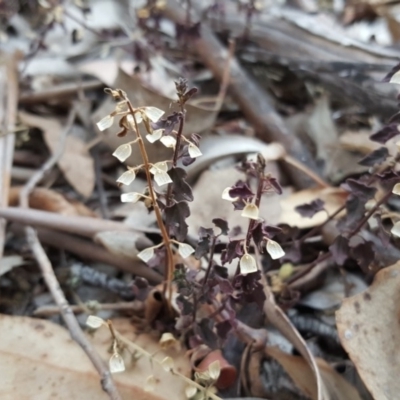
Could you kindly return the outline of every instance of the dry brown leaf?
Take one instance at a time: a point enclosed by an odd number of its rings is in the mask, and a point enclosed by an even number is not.
[[[67,330],[51,322],[25,317],[13,317],[0,314],[0,327],[2,334],[0,345],[0,399],[5,400],[57,399],[62,400],[80,399],[95,400],[108,399],[107,394],[102,391],[99,376],[83,351],[71,338]],[[171,399],[186,400],[185,391],[187,384],[177,377],[167,372],[160,366],[155,363],[151,364],[147,358],[141,357],[133,364],[128,364],[129,357],[125,357],[127,371],[112,375],[124,400],[167,400]],[[113,320],[114,327],[123,335],[141,346],[153,354],[159,349],[158,342],[146,334],[135,337],[134,328],[127,319]],[[109,330],[105,328],[101,328],[94,333],[92,341],[106,363],[111,355],[108,351],[111,343]],[[160,351],[157,355],[161,361],[167,354],[174,359],[175,368],[188,377],[190,370],[189,362],[182,351]],[[157,378],[154,392],[146,393],[143,389],[144,383],[151,374]]]
[[[97,215],[82,203],[78,201],[69,201],[61,194],[53,190],[45,188],[41,188],[34,188],[29,197],[29,206],[34,209],[57,213],[69,216],[78,216],[97,217]],[[13,187],[10,189],[9,200],[9,206],[19,206],[19,198],[21,187]]]
[[[279,222],[288,224],[303,229],[310,228],[320,224],[326,220],[327,216],[326,212],[320,212],[316,214],[311,218],[302,217],[295,209],[295,207],[314,201],[312,200],[320,199],[324,201],[326,211],[330,215],[337,211],[346,201],[348,194],[347,192],[340,188],[313,188],[294,193],[281,200],[281,207],[282,211]]]
[[[80,139],[74,136],[68,135],[65,146],[64,152],[58,162],[58,164],[68,182],[82,195],[86,197],[90,196],[94,188],[95,183],[94,162],[88,151],[84,142]],[[43,131],[45,140],[52,153],[58,151],[63,127],[58,119],[52,118],[42,117],[24,112],[20,112],[19,115],[22,123],[30,127],[35,127],[39,128]]]
[[[285,370],[295,383],[303,392],[314,400],[318,400],[318,397],[315,385],[315,380],[313,372],[307,363],[303,358],[285,353],[277,348],[271,347],[266,347],[266,353],[280,363]],[[357,390],[322,359],[316,359],[320,373],[328,394],[328,399],[335,400],[362,400]]]
[[[241,212],[235,211],[231,203],[221,198],[222,192],[226,187],[234,185],[239,179],[243,179],[243,173],[241,173],[234,167],[217,170],[208,170],[203,173],[196,184],[193,190],[193,194],[194,200],[191,204],[191,214],[186,221],[189,226],[189,234],[196,237],[200,227],[213,227],[212,219],[217,217],[224,218],[229,222],[230,227],[240,226],[244,232],[247,230],[248,223],[248,219],[241,216]],[[279,222],[281,195],[273,194],[263,196],[260,208],[260,217],[264,218],[271,224],[275,224]],[[276,176],[273,170],[276,172],[276,165],[272,163],[268,165],[273,176]]]
[[[106,231],[104,232],[100,232],[95,235],[95,242],[99,243],[105,247],[109,252],[118,256],[123,256],[133,260],[138,260],[137,255],[139,251],[144,248],[152,246],[152,242],[143,235],[143,234],[135,232]],[[136,247],[140,242],[140,250]]]
[[[397,399],[400,392],[400,382],[399,378],[400,368],[400,355],[398,348],[400,341],[399,319],[400,313],[400,262],[397,263],[378,272],[371,286],[364,292],[345,300],[340,308],[336,313],[336,319],[338,331],[342,345],[349,354],[365,384],[375,399],[380,400],[390,400]]]

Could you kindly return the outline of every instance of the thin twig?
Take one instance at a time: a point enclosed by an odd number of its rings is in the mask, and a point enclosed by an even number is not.
[[[71,336],[81,347],[85,352],[100,375],[102,388],[108,394],[110,399],[115,400],[121,400],[119,393],[105,364],[83,332],[65,297],[63,292],[53,270],[51,263],[40,242],[34,229],[28,226],[25,230],[28,243],[32,251],[41,270],[44,279],[48,288],[51,293],[54,300],[60,309],[64,320],[69,330]],[[76,116],[76,110],[74,107],[69,114],[67,123],[60,139],[60,145],[58,151],[54,153],[36,174],[34,174],[21,191],[20,196],[20,206],[24,208],[29,208],[29,194],[35,186],[43,177],[46,172],[52,168],[63,154],[65,144],[68,133],[71,128]]]
[[[85,303],[85,307],[78,305],[71,305],[70,308],[72,312],[76,314],[85,312],[85,308],[96,311],[128,311],[139,312],[143,310],[143,302],[142,302],[136,300],[131,302],[105,303],[97,303],[93,304]],[[33,312],[33,316],[45,318],[60,314],[62,311],[59,306],[43,306],[38,308]]]
[[[11,174],[15,137],[15,135],[10,133],[14,131],[16,117],[18,90],[15,62],[14,57],[10,57],[10,61],[3,63],[0,67],[0,91],[4,93],[0,98],[0,207],[4,207],[8,205],[8,198],[11,178]],[[0,258],[2,257],[5,240],[5,229],[6,221],[0,217]]]

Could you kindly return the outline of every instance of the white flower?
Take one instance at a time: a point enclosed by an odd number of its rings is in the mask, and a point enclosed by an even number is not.
[[[191,385],[185,388],[185,393],[187,398],[190,399],[195,396],[197,392],[197,388],[195,386]]]
[[[172,358],[170,357],[165,357],[161,362],[161,364],[165,371],[169,371],[173,369],[174,365],[174,362]]]
[[[119,183],[121,183],[125,185],[129,185],[135,180],[136,174],[134,170],[129,170],[125,172],[117,179],[118,184]]]
[[[162,136],[163,129],[159,129],[152,132],[154,133],[151,134],[147,134],[146,136],[147,140],[151,143],[153,143],[160,139]]]
[[[111,357],[109,361],[109,368],[111,373],[116,373],[125,371],[125,365],[121,355],[116,352],[111,356]]]
[[[268,252],[272,259],[278,259],[284,256],[285,254],[284,250],[281,247],[277,242],[272,240],[268,239],[266,247],[267,252]]]
[[[391,234],[392,234],[397,237],[400,237],[400,221],[399,221],[397,222],[396,222],[393,226],[391,230]]]
[[[103,131],[111,127],[115,118],[110,115],[108,115],[102,119],[96,124],[99,130],[102,131]]]
[[[106,323],[105,322],[102,318],[101,318],[93,315],[89,315],[86,322],[86,325],[90,327],[90,328],[97,329]]]
[[[219,378],[221,370],[220,364],[220,360],[216,360],[209,365],[208,370],[210,378],[216,381]]]
[[[400,195],[400,183],[397,183],[393,188],[392,193],[398,195]]]
[[[178,247],[178,251],[182,258],[186,258],[195,252],[194,248],[188,244],[184,243],[179,243]]]
[[[147,263],[154,255],[154,247],[150,247],[143,250],[139,253],[138,252],[137,257],[141,259],[142,260]]]
[[[246,253],[245,253],[240,260],[240,270],[242,274],[246,274],[255,272],[258,270],[257,267],[255,259],[250,255]]]
[[[143,111],[146,116],[153,122],[157,122],[164,114],[165,112],[155,107],[144,107]]]
[[[222,199],[232,202],[238,201],[239,197],[234,198],[229,195],[230,190],[233,189],[230,187],[228,187],[224,189],[222,193]]]
[[[147,379],[144,386],[144,391],[149,392],[154,391],[155,387],[156,381],[155,377],[152,375],[150,375]]]
[[[200,150],[197,146],[192,143],[190,143],[188,147],[188,152],[190,157],[192,158],[196,158],[202,155],[201,151]]]
[[[152,173],[154,177],[155,182],[160,186],[167,184],[172,182],[172,180],[168,174],[167,175],[168,167],[166,162],[159,162],[155,164],[150,168],[150,173]]]
[[[127,202],[134,203],[138,202],[143,195],[139,193],[135,192],[129,192],[131,193],[127,193],[121,194],[120,198],[121,202],[125,203]]]
[[[162,136],[160,140],[163,145],[168,148],[175,148],[176,144],[176,139],[174,137],[170,136]]]
[[[241,216],[244,217],[256,220],[260,219],[259,218],[259,210],[257,206],[255,204],[251,203],[247,203],[243,210],[242,211]]]
[[[179,342],[178,341],[171,333],[165,332],[161,337],[159,343],[161,348],[164,349],[164,350],[174,346],[176,347]]]
[[[129,144],[124,144],[122,145],[121,145],[114,151],[113,156],[115,156],[119,161],[123,162],[131,155],[132,151],[131,145]]]

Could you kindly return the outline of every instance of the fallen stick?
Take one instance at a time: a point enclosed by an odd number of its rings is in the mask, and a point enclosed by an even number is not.
[[[15,138],[14,132],[16,119],[18,91],[18,82],[16,72],[16,61],[14,55],[7,61],[1,58],[0,71],[0,98],[0,207],[6,207],[8,204],[8,197],[10,185]],[[2,258],[5,241],[5,229],[6,221],[0,217],[0,258]]]
[[[80,90],[84,91],[98,89],[104,86],[102,82],[96,79],[75,83],[65,83],[54,86],[49,89],[47,89],[35,92],[24,92],[20,94],[19,100],[20,104],[29,104],[41,102],[50,100],[52,101],[55,99],[60,99],[74,95]]]
[[[61,311],[62,316],[68,328],[72,339],[78,343],[86,354],[99,374],[102,388],[108,395],[111,400],[122,400],[113,380],[111,375],[104,362],[83,332],[66,299],[54,272],[52,265],[39,240],[35,231],[32,227],[26,226],[25,231],[28,243],[42,273],[45,282],[54,300]],[[72,126],[76,116],[76,110],[74,107],[70,112],[66,126],[61,136],[59,150],[53,154],[43,166],[31,178],[20,192],[20,205],[24,208],[29,208],[29,195],[37,183],[42,179],[46,172],[52,168],[63,154],[64,149],[67,136]]]
[[[5,208],[0,208],[0,217],[13,222],[56,230],[71,233],[86,237],[93,238],[97,233],[107,231],[131,231],[151,233],[159,233],[159,229],[153,228],[139,227],[135,229],[121,222],[112,221],[82,216],[65,216],[61,214],[38,210],[30,209],[23,209],[16,207],[9,207]]]
[[[290,132],[282,119],[274,110],[271,105],[272,101],[266,93],[260,90],[256,83],[248,76],[235,58],[230,61],[230,76],[229,91],[241,108],[245,116],[254,127],[259,137],[266,142],[278,142],[282,144],[289,155],[300,161],[313,171],[319,171],[309,151],[305,149],[301,142],[294,134]],[[223,79],[228,51],[223,47],[209,28],[202,23],[200,37],[192,39],[194,49],[219,81]],[[186,14],[180,5],[175,0],[168,0],[162,10],[167,17],[177,23],[186,24]],[[300,188],[309,187],[311,183],[310,178],[291,165],[283,165],[293,183]]]

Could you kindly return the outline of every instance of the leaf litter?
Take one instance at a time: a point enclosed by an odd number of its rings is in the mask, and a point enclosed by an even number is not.
[[[108,398],[91,363],[59,324],[59,310],[41,279],[44,269],[31,241],[25,242],[23,226],[33,225],[83,331],[88,314],[99,323],[91,339],[112,376],[121,398],[184,398],[198,399],[245,396],[326,399],[394,399],[398,393],[396,351],[397,291],[398,259],[399,191],[399,132],[396,98],[399,71],[395,50],[398,40],[398,8],[385,1],[320,6],[317,2],[280,3],[244,1],[237,7],[227,1],[193,5],[191,1],[178,6],[172,0],[161,2],[62,1],[59,5],[49,1],[29,2],[16,8],[5,2],[5,17],[0,26],[0,38],[4,46],[0,64],[5,71],[8,55],[20,49],[13,66],[18,72],[19,99],[3,78],[0,120],[0,159],[11,160],[11,184],[2,176],[6,197],[0,205],[2,223],[0,268],[2,296],[0,306],[3,337],[3,397],[11,391],[14,397]],[[180,350],[166,354],[158,340],[167,334]],[[234,371],[232,382],[222,387],[218,379],[223,370]],[[216,354],[222,358],[201,372],[197,366]],[[26,188],[30,187],[27,209],[18,208]],[[236,37],[236,49],[220,35],[222,31]],[[72,107],[78,110],[69,128],[66,116]],[[7,147],[6,136],[15,135],[14,149]],[[45,169],[48,159],[56,159],[58,168]],[[59,156],[60,144],[65,133],[65,144]]]

